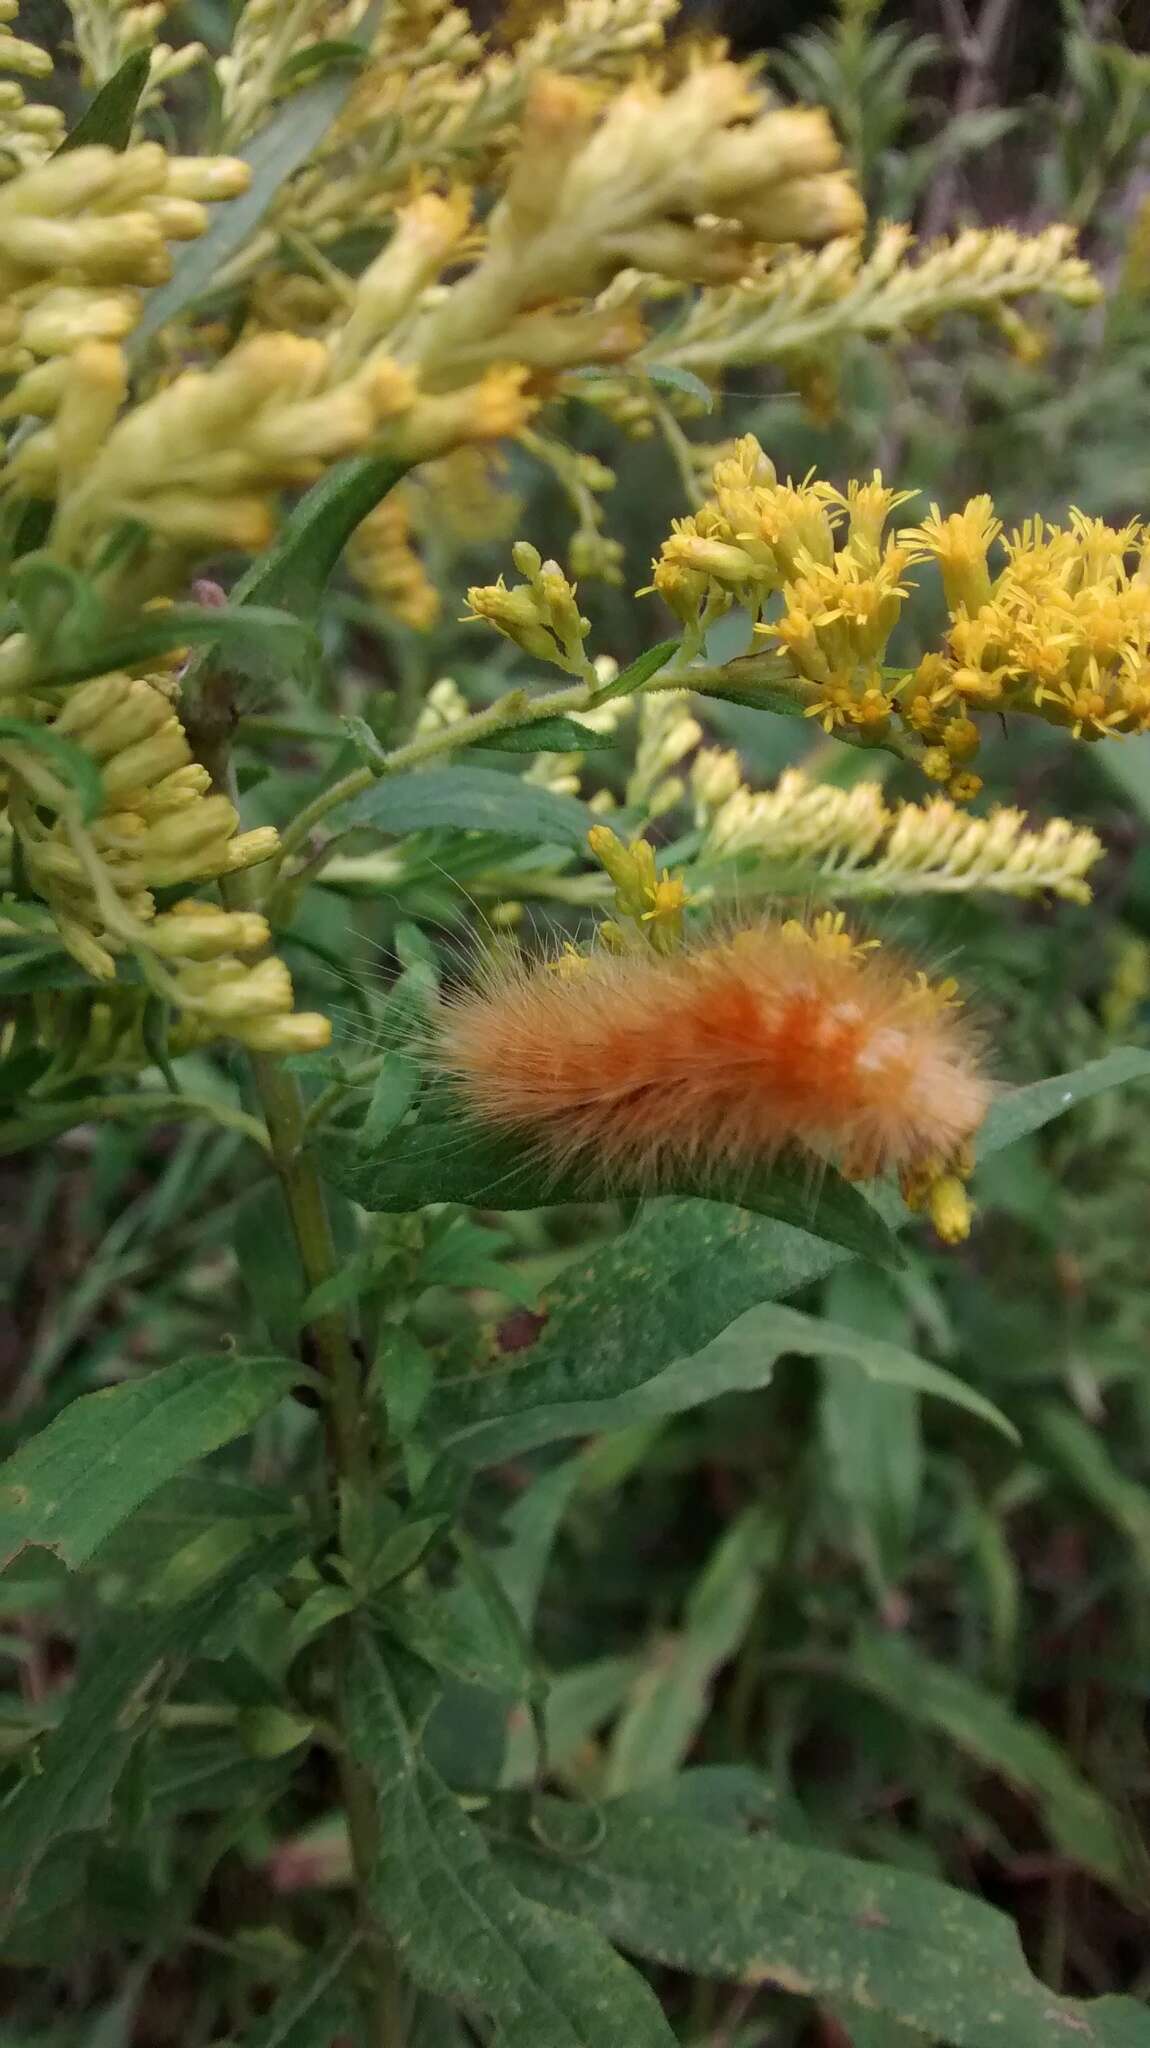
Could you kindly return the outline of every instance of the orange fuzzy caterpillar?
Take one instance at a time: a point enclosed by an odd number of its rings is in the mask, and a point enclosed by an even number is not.
[[[440,1027],[439,1059],[478,1118],[535,1138],[559,1165],[583,1159],[625,1170],[656,1189],[680,1162],[755,1165],[793,1147],[861,1179],[893,1168],[907,1174],[945,1171],[983,1121],[990,1097],[969,1028],[945,999],[882,952],[852,948],[845,935],[827,945],[795,926],[762,925],[661,958],[649,950],[620,956],[602,953],[570,965],[503,965],[490,969],[482,985],[451,1002]]]

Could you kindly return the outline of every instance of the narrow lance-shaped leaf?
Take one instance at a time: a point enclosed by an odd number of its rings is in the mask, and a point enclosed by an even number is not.
[[[131,341],[131,353],[138,360],[152,337],[208,292],[227,263],[241,250],[272,205],[283,184],[309,156],[337,118],[354,88],[356,72],[344,68],[326,75],[283,105],[243,152],[252,173],[247,191],[218,208],[206,233],[184,248],[167,283],[150,292]],[[372,5],[359,25],[353,40],[368,47],[380,9]]]
[[[710,1685],[719,1669],[734,1653],[745,1634],[760,1591],[770,1538],[767,1520],[758,1507],[746,1511],[723,1535],[690,1595],[679,1634],[656,1641],[649,1666],[639,1675],[631,1698],[614,1731],[607,1767],[606,1791],[617,1794],[668,1777],[682,1765],[705,1718]]]
[[[416,1985],[490,2020],[497,2048],[673,2048],[674,2037],[653,1994],[586,1921],[529,1902],[493,1862],[480,1830],[417,1750],[405,1723],[392,1678],[375,1645],[362,1633],[357,1640],[349,1686],[347,1727],[354,1751],[375,1784],[380,1810],[380,1855],[374,1891],[374,1906]]]
[[[47,768],[73,792],[79,804],[82,818],[87,822],[100,810],[103,799],[102,781],[97,763],[81,747],[30,721],[0,717],[0,753],[6,741],[17,750],[23,749],[42,755]]]
[[[1054,1841],[1066,1855],[1122,1891],[1130,1886],[1119,1830],[1105,1802],[1074,1768],[1052,1738],[961,1671],[934,1662],[907,1640],[860,1635],[838,1668],[847,1682],[869,1691],[897,1713],[925,1727],[936,1729],[962,1750],[1009,1781],[1035,1801]]]
[[[750,1309],[787,1295],[840,1265],[849,1254],[798,1229],[705,1201],[654,1204],[625,1234],[564,1270],[550,1291],[548,1325],[542,1337],[512,1370],[443,1384],[430,1408],[435,1425],[477,1463],[511,1454],[506,1449],[594,1429],[622,1427],[651,1415],[674,1412],[735,1388],[764,1384],[771,1370],[737,1329],[721,1335]],[[996,1105],[981,1136],[983,1156],[1053,1119],[1075,1103],[1122,1081],[1150,1074],[1150,1053],[1124,1047],[1087,1067],[1013,1092]],[[878,1212],[896,1226],[909,1220],[899,1197],[880,1189],[875,1199]],[[964,1402],[990,1421],[996,1412],[969,1388]]]
[[[549,1328],[516,1369],[443,1382],[426,1411],[439,1435],[475,1464],[494,1463],[543,1442],[591,1431],[622,1428],[654,1415],[680,1413],[717,1396],[767,1385],[778,1358],[788,1352],[846,1358],[874,1379],[940,1395],[1012,1438],[1015,1429],[984,1396],[953,1375],[893,1345],[762,1300],[771,1278],[747,1258],[748,1242],[767,1227],[745,1216],[742,1231],[712,1204],[669,1205],[662,1215],[665,1251],[676,1245],[680,1258],[654,1272],[647,1262],[650,1232],[637,1262],[627,1251],[638,1231],[607,1249],[616,1255],[605,1297],[587,1285],[586,1268],[561,1274],[555,1286],[554,1332]]]
[[[346,830],[367,825],[395,837],[427,829],[483,830],[536,843],[559,844],[582,848],[594,818],[582,802],[491,768],[466,766],[384,776],[330,820]]]
[[[87,1561],[105,1538],[167,1480],[192,1462],[244,1433],[299,1380],[299,1366],[280,1358],[239,1358],[227,1355],[192,1358],[137,1380],[79,1397],[0,1468],[0,1568],[29,1545],[50,1549],[74,1569]]]
[[[575,752],[610,751],[618,742],[613,734],[600,732],[572,717],[555,715],[536,719],[483,737],[472,743],[472,750],[483,749],[508,753]]]
[[[55,688],[85,680],[92,674],[133,667],[185,644],[224,646],[234,674],[269,682],[290,673],[312,673],[318,662],[321,648],[315,634],[287,611],[264,606],[239,608],[230,605],[219,609],[190,605],[173,605],[122,624],[113,622],[95,633],[67,620],[44,653],[34,679],[38,688]]]
[[[1149,2048],[1150,2014],[1131,1998],[1107,1997],[1087,2001],[1060,1997],[1029,1973],[1013,1923],[983,1902],[924,1876],[782,1841],[771,1831],[750,1835],[667,1811],[665,1801],[649,1793],[628,1796],[599,1809],[600,1838],[588,1848],[586,1812],[547,1800],[540,1819],[557,1852],[520,1842],[505,1851],[506,1868],[538,1899],[590,1920],[627,1949],[675,1969],[757,1985],[774,1985],[801,1996],[883,2014],[955,2048],[1053,2048]]]
[[[438,1103],[415,1122],[389,1135],[374,1151],[364,1129],[357,1140],[332,1135],[318,1148],[322,1169],[333,1184],[369,1210],[406,1211],[446,1200],[508,1211],[567,1203],[633,1198],[649,1191],[623,1170],[608,1172],[592,1160],[559,1169],[525,1138],[484,1128],[455,1106],[445,1115]],[[685,1162],[664,1192],[728,1202],[788,1222],[881,1264],[900,1265],[902,1255],[889,1227],[863,1193],[828,1167],[814,1183],[803,1166],[779,1159],[763,1170],[708,1171]]]
[[[139,102],[150,75],[152,52],[150,47],[132,51],[112,76],[101,86],[61,145],[57,154],[94,144],[101,144],[119,151],[126,149],[130,143]]]

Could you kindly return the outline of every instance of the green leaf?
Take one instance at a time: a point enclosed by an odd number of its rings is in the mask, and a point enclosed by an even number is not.
[[[849,1253],[798,1229],[704,1200],[652,1204],[625,1235],[565,1269],[550,1291],[550,1324],[525,1361],[509,1372],[442,1383],[427,1411],[441,1438],[454,1437],[469,1459],[480,1465],[554,1437],[618,1427],[691,1407],[720,1393],[766,1383],[774,1362],[754,1352],[755,1325],[727,1330],[749,1310],[791,1293],[841,1264]],[[1052,1120],[1070,1106],[1125,1080],[1150,1074],[1150,1053],[1125,1047],[1081,1069],[1012,1092],[995,1105],[981,1141],[984,1156]],[[946,1396],[1012,1436],[1012,1426],[974,1391],[919,1359],[900,1381],[889,1357],[878,1377]],[[875,1208],[894,1225],[909,1220],[901,1201],[882,1190]]]
[[[24,554],[10,571],[10,595],[20,622],[38,651],[50,644],[58,633],[70,626],[79,638],[91,638],[103,615],[103,606],[91,582],[76,570],[40,548]]]
[[[180,646],[206,643],[225,648],[235,674],[268,682],[290,675],[312,676],[320,659],[320,644],[315,634],[286,610],[256,607],[172,605],[93,636],[75,628],[69,619],[56,634],[34,676],[36,687],[59,687],[119,669],[132,668]]]
[[[169,280],[147,294],[142,317],[131,339],[130,352],[137,361],[154,335],[212,290],[217,276],[246,243],[272,205],[283,184],[308,157],[338,117],[355,87],[356,74],[344,68],[292,97],[242,152],[252,174],[248,190],[219,207],[206,233],[183,248]],[[362,20],[355,40],[368,45],[379,9],[375,7]]]
[[[860,1373],[849,1359],[828,1355],[821,1360],[820,1442],[834,1492],[847,1510],[857,1549],[876,1586],[885,1587],[902,1575],[915,1519],[922,1474],[922,1450],[917,1391]],[[870,1336],[901,1344],[909,1332],[910,1314],[882,1273],[859,1265],[838,1269],[830,1276],[823,1302],[829,1320],[865,1331]]]
[[[328,71],[334,68],[351,66],[358,71],[363,68],[366,52],[362,43],[347,38],[322,40],[309,44],[293,53],[280,68],[277,81],[277,90],[314,71]]]
[[[482,830],[541,844],[560,844],[583,848],[594,817],[580,801],[491,768],[461,767],[396,774],[382,778],[347,806],[332,813],[328,822],[337,821],[341,831],[368,826],[392,836],[401,836],[427,829]]]
[[[2,717],[0,721],[0,752],[5,741],[42,755],[50,768],[72,788],[80,802],[82,817],[86,823],[100,811],[103,801],[103,788],[98,764],[82,747],[57,735],[44,727],[25,720]]]
[[[466,1581],[447,1592],[430,1592],[414,1586],[399,1586],[374,1602],[374,1611],[388,1635],[441,1674],[496,1692],[510,1701],[522,1700],[532,1688],[534,1676],[521,1631],[508,1627],[495,1602],[484,1598],[472,1581]]]
[[[649,1673],[640,1655],[607,1657],[574,1667],[551,1679],[543,1708],[547,1771],[563,1779],[563,1766],[575,1758],[601,1727],[621,1709]],[[499,1782],[503,1789],[532,1784],[540,1768],[536,1730],[532,1717],[522,1707],[507,1717],[507,1747]]]
[[[0,1845],[0,1930],[7,1926],[44,1854],[59,1836],[93,1831],[107,1824],[112,1794],[134,1746],[148,1724],[148,1705],[172,1679],[175,1666],[202,1651],[205,1639],[220,1623],[234,1619],[249,1586],[281,1576],[300,1553],[300,1540],[294,1535],[246,1552],[192,1600],[144,1616],[134,1615],[128,1628],[122,1615],[113,1615],[93,1641],[69,1696],[63,1716],[41,1745],[36,1773],[19,1786],[6,1803]]]
[[[314,618],[336,565],[353,531],[404,475],[407,465],[388,457],[365,455],[351,457],[333,468],[303,496],[284,523],[273,545],[256,559],[232,590],[232,603],[243,608],[255,601],[280,607],[306,621]]]
[[[118,151],[126,150],[131,140],[138,105],[149,77],[151,65],[151,48],[134,50],[109,79],[101,86],[61,145],[57,154],[94,144],[102,144]]]
[[[1055,2040],[1091,2048],[1148,2048],[1150,2017],[1133,1999],[1110,1997],[1087,2001],[1060,1998],[1030,1974],[1012,1921],[981,1901],[926,1877],[783,1841],[769,1831],[749,1835],[670,1812],[659,1797],[639,1793],[600,1809],[601,1837],[588,1849],[588,1814],[556,1800],[544,1801],[541,1816],[548,1843],[567,1844],[567,1854],[519,1843],[505,1853],[506,1866],[521,1886],[549,1905],[587,1918],[624,1947],[677,1970],[783,1990],[884,2014],[955,2048],[1050,2048]]]
[[[596,731],[573,717],[556,715],[537,719],[484,737],[472,743],[470,751],[485,749],[506,753],[522,753],[553,752],[557,753],[609,751],[618,743],[614,735]]]
[[[1120,1471],[1103,1437],[1067,1407],[1053,1402],[1042,1405],[1031,1419],[1036,1437],[1044,1446],[1056,1466],[1132,1546],[1143,1578],[1150,1583],[1150,1491]]]
[[[416,1749],[403,1718],[391,1675],[371,1641],[360,1635],[354,1652],[348,1691],[348,1731],[352,1749],[376,1785],[380,1814],[380,1851],[374,1905],[413,1980],[422,1988],[489,2019],[496,2048],[673,2048],[674,2036],[651,1990],[586,1922],[526,1900],[492,1860],[481,1833]]]
[[[1057,1744],[1038,1726],[1021,1718],[1003,1701],[958,1670],[933,1662],[906,1639],[860,1635],[838,1669],[848,1682],[863,1687],[898,1714],[941,1733],[985,1767],[998,1773],[1036,1801],[1051,1837],[1063,1853],[1122,1892],[1130,1890],[1130,1876],[1116,1824],[1104,1800],[1078,1774]]]
[[[769,1524],[758,1507],[745,1511],[722,1536],[688,1600],[681,1634],[656,1642],[650,1662],[637,1681],[632,1700],[615,1728],[607,1766],[606,1791],[614,1795],[674,1774],[686,1758],[707,1714],[711,1682],[742,1641],[758,1598],[770,1537]]]
[[[414,1101],[421,1083],[421,1071],[417,1062],[408,1055],[398,1050],[390,1050],[384,1054],[370,1094],[358,1141],[360,1150],[367,1151],[389,1138]]]
[[[676,390],[692,397],[701,403],[705,412],[710,413],[715,407],[715,393],[696,373],[677,365],[646,363],[642,366],[646,375],[656,386]]]
[[[446,1116],[432,1111],[401,1131],[392,1130],[381,1153],[373,1157],[364,1132],[355,1144],[337,1135],[326,1136],[317,1149],[324,1174],[345,1193],[370,1211],[409,1211],[432,1203],[453,1202],[507,1211],[641,1196],[649,1191],[622,1171],[607,1172],[590,1163],[559,1170],[525,1139],[487,1129],[458,1109]],[[887,1224],[859,1190],[828,1167],[815,1180],[804,1166],[781,1160],[757,1171],[718,1172],[684,1164],[668,1192],[725,1202],[791,1223],[882,1264],[901,1264],[901,1253]]]
[[[976,1151],[979,1157],[995,1152],[1020,1137],[1038,1129],[1077,1104],[1120,1084],[1150,1077],[1150,1051],[1135,1047],[1120,1047],[1078,1069],[1007,1092],[992,1107],[977,1140]]]
[[[107,1536],[167,1480],[189,1464],[245,1432],[299,1380],[299,1366],[280,1358],[239,1358],[228,1355],[198,1357],[156,1371],[141,1379],[79,1397],[0,1468],[0,1567],[30,1544],[51,1550],[73,1569],[84,1563]]]
[[[771,1292],[787,1292],[843,1255],[800,1233],[704,1202],[659,1205],[624,1236],[560,1274],[552,1290],[549,1326],[515,1367],[440,1382],[424,1414],[436,1438],[476,1465],[496,1462],[542,1443],[574,1435],[624,1427],[655,1416],[682,1412],[723,1394],[765,1386],[779,1357],[788,1352],[846,1358],[876,1380],[942,1396],[1014,1439],[1014,1428],[986,1399],[955,1376],[892,1345],[770,1303]]]
[[[638,656],[612,682],[596,693],[594,701],[597,705],[631,694],[662,668],[678,652],[681,642],[679,637],[662,641]]]
[[[1090,759],[1100,767],[1126,796],[1143,819],[1150,818],[1150,733],[1118,739],[1107,739],[1091,749]]]
[[[204,1734],[197,1732],[165,1732],[164,1740],[151,1745],[142,1766],[143,1794],[149,1816],[157,1820],[189,1815],[235,1811],[239,1806],[266,1805],[282,1790],[288,1773],[277,1760],[256,1760],[242,1748],[234,1732]]]

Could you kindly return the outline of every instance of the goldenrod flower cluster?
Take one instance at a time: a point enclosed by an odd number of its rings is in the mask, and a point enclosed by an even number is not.
[[[524,580],[508,589],[501,576],[496,585],[472,586],[466,594],[470,615],[488,623],[527,653],[563,671],[595,682],[594,668],[584,644],[590,631],[590,621],[579,612],[575,588],[556,561],[543,559],[530,542],[518,541],[512,551],[512,559]]]
[[[21,741],[0,741],[9,821],[30,886],[48,907],[61,940],[73,957],[98,981],[113,979],[118,956],[134,953],[151,987],[175,1007],[192,1039],[227,1036],[258,1050],[304,1050],[326,1042],[331,1028],[323,1017],[293,1014],[290,975],[275,957],[247,958],[265,951],[271,934],[264,917],[191,898],[157,915],[153,892],[237,873],[275,854],[279,837],[271,826],[244,832],[230,799],[212,792],[208,771],[194,759],[166,679],[110,674],[77,686],[56,713],[43,720],[47,734],[80,750],[99,771],[102,807],[84,824],[45,754]]]
[[[103,144],[81,147],[19,172],[0,188],[0,297],[3,301],[0,370],[19,379],[4,398],[0,418],[52,414],[63,400],[70,354],[87,341],[116,342],[129,333],[140,315],[140,289],[164,282],[171,270],[170,242],[196,238],[207,227],[206,203],[232,198],[247,188],[251,173],[243,161],[222,157],[176,157],[152,142],[119,153]]]
[[[845,898],[984,892],[1024,897],[1045,892],[1076,903],[1090,901],[1088,873],[1104,853],[1094,831],[1057,817],[1035,828],[1017,808],[997,808],[986,818],[975,818],[941,795],[921,803],[887,803],[879,784],[866,779],[845,787],[819,782],[798,769],[787,769],[771,791],[752,791],[743,785],[737,755],[706,748],[696,756],[690,776],[697,817],[704,830],[702,858],[752,855],[771,869],[776,886]]]
[[[730,682],[747,691],[759,686],[834,733],[907,752],[958,802],[968,801],[982,785],[968,766],[980,747],[979,714],[1023,711],[1089,739],[1150,729],[1150,580],[1145,569],[1148,532],[1137,522],[1118,530],[1074,512],[1066,529],[1031,520],[1002,544],[1005,561],[995,570],[989,560],[1002,528],[987,497],[946,518],[935,507],[921,525],[887,533],[888,518],[911,494],[890,489],[879,475],[841,491],[818,479],[781,483],[757,442],[746,436],[714,469],[711,494],[698,513],[676,522],[654,566],[653,586],[682,622],[688,651],[698,651],[711,621],[736,603],[747,608],[773,655],[731,665]],[[920,579],[909,572],[929,558],[939,564],[947,610],[942,647],[911,668],[891,661],[890,643],[907,596]],[[722,691],[723,679],[710,673],[706,686]]]
[[[966,229],[952,240],[919,248],[905,225],[883,223],[868,253],[856,238],[836,238],[817,251],[782,250],[765,253],[736,285],[704,291],[685,304],[681,315],[649,350],[652,360],[709,377],[720,377],[726,366],[782,360],[791,365],[828,365],[833,350],[851,334],[885,341],[922,332],[950,314],[981,314],[993,318],[1031,295],[1048,296],[1082,307],[1098,301],[1102,290],[1090,266],[1074,252],[1074,230],[1057,223],[1030,237],[1006,228]]]
[[[117,0],[67,0],[74,41],[86,84],[99,88],[113,76],[130,56],[146,50],[149,57],[148,79],[140,100],[141,112],[160,98],[163,88],[201,62],[206,54],[203,44],[193,41],[176,47],[156,39],[172,4],[170,0]]]
[[[64,120],[57,108],[29,103],[19,81],[20,77],[42,80],[52,75],[52,59],[47,51],[15,34],[10,25],[18,13],[18,0],[0,0],[0,72],[14,72],[17,77],[0,79],[0,179],[9,177],[15,170],[37,164],[59,147],[64,135]]]
[[[88,561],[111,525],[126,518],[139,520],[162,544],[189,551],[225,546],[255,551],[268,544],[276,527],[273,494],[286,485],[314,482],[331,460],[365,446],[382,422],[407,408],[411,400],[410,382],[392,366],[380,364],[362,376],[332,385],[329,353],[323,343],[289,335],[261,335],[241,344],[210,371],[189,370],[117,419],[125,382],[122,356],[114,344],[85,343],[70,360],[68,384],[53,424],[24,442],[9,466],[14,478],[31,491],[57,497],[52,543],[61,556],[78,564]]]
[[[636,942],[648,944],[658,953],[673,953],[682,942],[684,911],[690,899],[681,875],[658,874],[653,847],[641,836],[625,845],[607,825],[596,825],[588,834],[588,847],[615,886],[614,905],[618,916],[628,921],[625,927],[609,920],[598,927],[599,937],[613,950],[625,950]]]
[[[922,664],[905,692],[905,715],[920,735],[955,759],[975,750],[964,732],[955,746],[954,721],[970,724],[969,711],[1031,711],[1085,739],[1140,732],[1150,727],[1150,530],[1134,520],[1120,530],[1073,510],[1066,528],[1031,519],[1001,542],[1004,561],[994,574],[988,555],[1002,533],[989,498],[974,498],[960,514],[943,517],[935,506],[926,521],[904,537],[939,563],[950,615],[943,658]]]
[[[372,37],[370,57],[345,110],[307,168],[285,193],[272,219],[325,243],[349,222],[384,218],[414,176],[489,177],[514,144],[524,101],[536,77],[548,71],[603,84],[627,79],[658,50],[679,0],[571,0],[507,50],[489,51],[464,10],[447,0],[396,0],[385,9]],[[363,10],[350,5],[334,17],[314,0],[248,0],[239,17],[230,52],[216,64],[222,88],[225,136],[231,146],[260,122],[282,85],[284,60],[316,41],[349,31]]]

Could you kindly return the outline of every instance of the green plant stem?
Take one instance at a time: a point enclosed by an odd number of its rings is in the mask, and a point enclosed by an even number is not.
[[[342,1731],[346,1730],[345,1692],[352,1637],[349,1623],[340,1622],[332,1630],[340,1789],[348,1826],[359,1918],[370,1975],[366,2017],[371,2048],[403,2048],[402,1991],[393,1953],[375,1923],[370,1901],[377,1859],[377,1820],[375,1796],[369,1779],[350,1752]],[[334,1276],[338,1259],[322,1184],[304,1149],[306,1110],[299,1084],[271,1055],[252,1055],[252,1069],[309,1291]],[[316,1317],[308,1327],[318,1364],[327,1383],[329,1471],[337,1517],[346,1489],[363,1496],[372,1484],[370,1441],[362,1404],[360,1368],[345,1315],[337,1309]]]
[[[363,2001],[366,2038],[371,2048],[404,2048],[403,1989],[395,1954],[375,1919],[372,1902],[378,1848],[376,1799],[369,1779],[354,1757],[347,1739],[346,1688],[352,1640],[350,1616],[330,1630],[340,1790],[349,1835],[359,1928],[367,1970]],[[250,1054],[251,1071],[266,1124],[273,1163],[280,1181],[309,1294],[335,1275],[339,1261],[323,1184],[306,1149],[306,1105],[298,1082],[273,1055]],[[317,1315],[307,1327],[313,1357],[327,1388],[326,1430],[329,1489],[337,1527],[346,1497],[367,1495],[373,1484],[372,1437],[362,1398],[360,1365],[346,1313],[340,1308]],[[218,788],[237,800],[227,741],[231,726],[221,678],[211,718],[197,736],[198,748]],[[229,909],[252,907],[259,887],[250,870],[220,881],[221,896]]]
[[[383,777],[418,767],[436,758],[462,750],[496,734],[552,715],[590,709],[603,697],[597,684],[579,683],[532,699],[519,689],[453,725],[425,735],[385,754],[377,764],[360,766],[339,779],[308,804],[284,832],[274,873],[282,876],[289,861],[305,845],[318,825],[333,811],[357,797]],[[751,654],[724,666],[679,663],[666,666],[637,686],[634,695],[670,690],[688,690],[740,702],[760,690],[763,708],[800,714],[817,692],[800,678],[779,675],[774,656]],[[894,753],[900,758],[917,759],[919,751],[911,740],[894,730],[873,741],[845,726],[834,735],[847,744]]]

